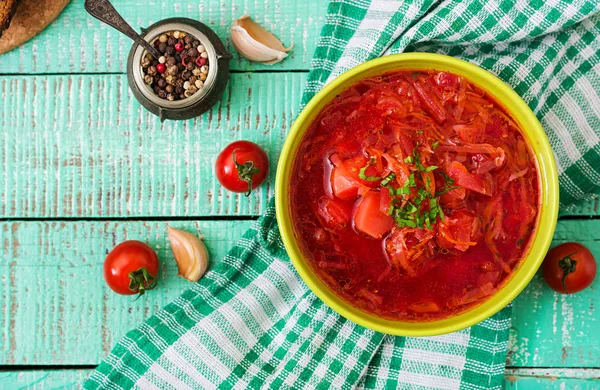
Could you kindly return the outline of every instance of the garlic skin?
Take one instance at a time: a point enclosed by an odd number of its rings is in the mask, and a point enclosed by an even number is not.
[[[178,266],[178,275],[187,280],[193,282],[198,281],[205,273],[208,267],[209,255],[205,245],[197,236],[182,230],[168,227],[168,236],[174,256]]]
[[[280,61],[287,57],[287,52],[291,50],[293,46],[286,48],[283,45],[274,35],[266,30],[251,19],[249,15],[245,15],[233,22],[231,29],[231,38],[234,46],[241,56],[249,60],[271,65]]]

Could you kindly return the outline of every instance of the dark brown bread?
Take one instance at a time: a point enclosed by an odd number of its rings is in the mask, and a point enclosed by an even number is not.
[[[0,0],[0,37],[5,29],[7,29],[10,24],[13,15],[19,0]]]

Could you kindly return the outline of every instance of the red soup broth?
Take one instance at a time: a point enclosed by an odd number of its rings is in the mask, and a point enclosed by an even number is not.
[[[445,72],[416,70],[394,72],[363,80],[345,90],[323,109],[305,134],[295,159],[290,189],[291,212],[296,236],[314,271],[335,292],[352,305],[380,317],[406,321],[430,321],[449,317],[469,309],[492,296],[510,277],[526,251],[536,224],[539,210],[539,182],[536,162],[518,126],[494,99],[464,77]]]

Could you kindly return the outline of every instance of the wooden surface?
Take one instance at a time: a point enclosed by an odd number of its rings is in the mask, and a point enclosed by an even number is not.
[[[54,23],[24,46],[0,57],[0,237],[3,249],[0,261],[0,388],[76,388],[122,335],[184,291],[188,283],[175,276],[176,268],[165,238],[167,225],[204,233],[213,263],[219,261],[230,246],[264,210],[271,194],[278,153],[298,108],[299,100],[326,8],[326,1],[260,0],[250,1],[235,0],[113,1],[117,9],[134,25],[145,26],[166,17],[183,16],[199,19],[215,29],[229,50],[233,50],[226,30],[233,19],[247,13],[273,31],[286,44],[296,44],[291,56],[281,63],[271,66],[250,63],[234,55],[232,79],[220,103],[203,116],[191,121],[162,123],[142,108],[130,94],[123,71],[130,44],[127,39],[84,13],[82,0],[74,0]],[[550,291],[537,276],[514,303],[506,389],[600,389],[600,340],[596,337],[600,324],[600,281],[579,295],[563,296]],[[159,289],[137,300],[112,294],[101,278],[101,267],[106,251],[125,238],[146,240],[157,250],[161,264]],[[212,174],[214,159],[222,147],[236,139],[248,139],[263,145],[269,154],[272,170],[267,183],[249,198],[223,191]],[[597,198],[562,213],[553,244],[574,240],[584,242],[600,259],[600,223]]]

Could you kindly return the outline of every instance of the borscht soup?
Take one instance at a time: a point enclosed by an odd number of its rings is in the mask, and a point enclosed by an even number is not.
[[[347,88],[320,112],[303,137],[294,160],[289,190],[290,210],[295,234],[311,268],[326,285],[351,305],[382,318],[405,321],[433,321],[453,316],[470,309],[488,299],[508,281],[527,252],[539,215],[540,187],[536,160],[517,124],[494,98],[465,78],[446,72],[426,70],[403,70],[365,79]]]

